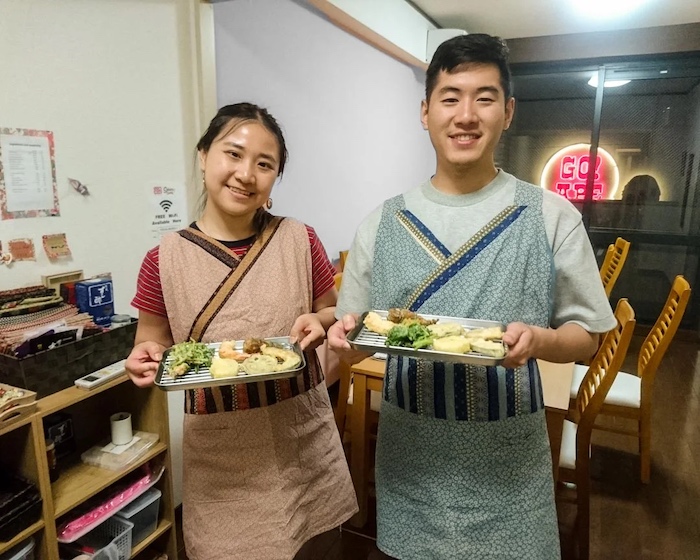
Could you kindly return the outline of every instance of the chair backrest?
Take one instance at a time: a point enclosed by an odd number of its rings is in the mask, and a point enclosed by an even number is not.
[[[625,358],[632,338],[636,322],[634,311],[626,298],[621,298],[618,303],[615,310],[615,315],[618,325],[606,334],[599,350],[593,359],[584,377],[577,394],[574,409],[578,417],[577,440],[577,458],[582,452],[587,456],[594,422]],[[583,448],[579,450],[579,441]]]
[[[630,242],[618,236],[615,243],[609,246],[600,269],[600,274],[606,294],[609,297],[616,282],[621,272],[629,252]]]
[[[686,310],[691,292],[690,285],[681,274],[675,278],[664,306],[656,322],[644,341],[640,349],[638,360],[637,375],[642,377],[643,393],[653,382],[658,367],[676,332]]]
[[[339,251],[339,268],[341,272],[345,269],[344,268],[349,252],[349,250]]]
[[[336,290],[340,290],[341,285],[342,281],[342,272],[341,272],[334,274],[334,279]]]

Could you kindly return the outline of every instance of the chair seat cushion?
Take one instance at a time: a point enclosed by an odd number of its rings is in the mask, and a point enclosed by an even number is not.
[[[370,391],[370,410],[376,412],[380,411],[381,402],[382,398],[381,393],[374,391]],[[353,404],[354,396],[354,386],[355,385],[351,384],[347,404],[351,406]]]
[[[624,372],[619,372],[605,400],[605,404],[635,408],[640,408],[641,404],[641,378],[635,375]],[[575,399],[577,395],[579,388],[588,369],[587,365],[574,365],[574,372],[570,394],[570,399]]]
[[[559,459],[559,467],[574,470],[576,466],[576,446],[577,424],[566,419],[563,424],[562,435]],[[590,445],[589,447],[589,458],[590,456]]]

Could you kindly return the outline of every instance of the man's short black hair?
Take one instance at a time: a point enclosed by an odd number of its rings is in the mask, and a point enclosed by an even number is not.
[[[503,39],[486,34],[468,34],[455,37],[440,44],[434,54],[426,73],[426,102],[429,102],[431,95],[441,71],[452,73],[459,71],[461,66],[472,63],[481,64],[493,64],[498,67],[501,78],[501,85],[505,95],[505,101],[512,96],[511,75],[508,63],[508,47]]]

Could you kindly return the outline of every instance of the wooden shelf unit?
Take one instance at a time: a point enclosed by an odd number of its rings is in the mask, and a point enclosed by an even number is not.
[[[45,397],[37,402],[37,409],[32,415],[5,426],[0,425],[0,463],[36,484],[42,496],[42,516],[38,521],[7,542],[0,542],[0,555],[31,536],[35,538],[35,559],[40,560],[59,560],[59,551],[56,537],[58,524],[66,519],[74,508],[153,459],[166,468],[156,486],[161,492],[158,524],[154,532],[132,549],[131,558],[147,550],[167,555],[170,560],[177,560],[177,545],[169,445],[167,394],[155,388],[141,389],[135,387],[124,374],[90,391],[72,387]],[[115,471],[92,466],[80,462],[80,453],[109,438],[109,415],[126,410],[132,414],[132,430],[157,433],[160,439],[146,454],[123,470]],[[60,477],[54,482],[50,482],[44,434],[43,421],[47,416],[59,412],[69,413],[72,419],[76,451],[71,457],[59,461]]]
[[[5,542],[0,542],[0,555],[6,552],[26,539],[33,535],[44,527],[44,523],[42,519],[41,519],[30,526],[15,536],[9,541]]]

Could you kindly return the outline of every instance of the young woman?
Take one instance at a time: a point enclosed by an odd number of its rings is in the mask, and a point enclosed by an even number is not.
[[[357,510],[356,499],[320,367],[313,349],[323,341],[326,330],[334,321],[336,295],[332,267],[313,229],[295,220],[270,215],[272,189],[288,158],[284,138],[276,120],[263,108],[243,103],[222,107],[197,145],[206,201],[201,217],[187,229],[164,236],[159,247],[148,252],[141,269],[133,305],[139,309],[139,324],[134,348],[127,361],[127,370],[135,385],[151,386],[163,351],[172,344],[192,339],[204,342],[292,335],[305,351],[307,366],[296,378],[185,391],[183,525],[187,556],[192,560],[290,560],[309,539],[348,520]]]

